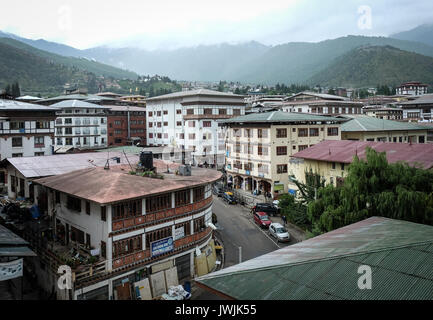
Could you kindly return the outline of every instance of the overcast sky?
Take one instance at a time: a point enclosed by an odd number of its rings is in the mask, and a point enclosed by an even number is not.
[[[13,33],[26,38],[37,39],[41,38],[66,44],[81,49],[102,45],[121,46],[138,46],[149,49],[170,48],[227,42],[234,43],[255,40],[268,45],[273,45],[295,41],[315,42],[347,35],[377,35],[386,36],[393,33],[410,29],[422,24],[433,22],[433,0],[371,0],[367,1],[349,0],[219,0],[121,0],[15,0],[8,2],[7,11],[2,11],[0,19],[0,30]]]

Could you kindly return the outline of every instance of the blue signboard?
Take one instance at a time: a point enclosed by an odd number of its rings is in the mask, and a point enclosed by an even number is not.
[[[174,246],[173,239],[172,237],[164,239],[151,243],[151,251],[152,257],[158,256],[172,251],[174,250]]]

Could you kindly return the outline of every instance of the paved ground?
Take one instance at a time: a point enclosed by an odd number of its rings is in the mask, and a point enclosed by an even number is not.
[[[242,262],[271,252],[283,247],[294,244],[304,239],[303,233],[299,230],[291,226],[286,226],[291,236],[291,241],[288,243],[277,243],[273,237],[270,237],[268,231],[262,229],[255,224],[250,210],[239,205],[229,205],[220,198],[214,197],[213,211],[217,216],[219,229],[216,233],[217,237],[223,242],[225,257],[224,268],[234,265],[239,263],[239,247],[242,247]],[[193,300],[214,300],[218,298],[214,295],[200,288],[193,287]],[[280,217],[271,217],[272,221],[281,223],[282,221]]]

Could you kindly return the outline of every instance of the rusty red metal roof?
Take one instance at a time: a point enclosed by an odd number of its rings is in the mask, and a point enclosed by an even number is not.
[[[159,194],[171,191],[179,190],[209,183],[219,180],[222,175],[219,171],[207,169],[192,168],[192,176],[181,176],[174,173],[180,165],[159,160],[154,160],[154,165],[157,169],[158,174],[164,175],[164,179],[144,177],[130,174],[131,168],[127,165],[111,166],[111,170],[105,170],[101,167],[89,168],[54,176],[38,179],[33,182],[47,187],[73,196],[103,204],[107,204]],[[172,173],[167,173],[168,166]]]
[[[417,166],[426,169],[433,168],[433,144],[420,144],[398,143],[370,142],[366,142],[342,140],[343,141],[324,141],[310,148],[304,150],[293,155],[292,157],[320,161],[346,163],[350,164],[356,154],[361,159],[366,159],[366,148],[369,147],[379,152],[386,152],[388,163],[394,163],[403,161],[412,166]]]

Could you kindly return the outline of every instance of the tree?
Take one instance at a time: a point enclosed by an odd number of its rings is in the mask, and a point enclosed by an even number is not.
[[[331,88],[328,92],[328,94],[332,95],[336,95],[336,94],[335,90]]]
[[[426,224],[433,225],[433,172],[407,165],[403,163],[389,164],[386,158],[386,153],[379,153],[368,147],[366,153],[366,160],[361,160],[356,156],[349,168],[349,173],[341,187],[328,186],[319,190],[318,195],[318,200],[309,204],[307,214],[312,223],[313,229],[320,233],[330,231],[362,220],[374,216],[380,216]]]

